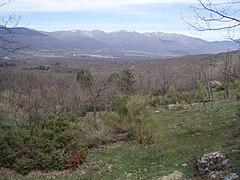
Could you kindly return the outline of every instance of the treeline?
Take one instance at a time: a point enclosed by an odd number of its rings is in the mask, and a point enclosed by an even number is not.
[[[238,79],[231,74],[236,74],[237,70],[232,68],[240,67],[227,61],[217,68],[196,65],[186,72],[166,64],[160,67],[158,72],[153,73],[149,72],[138,71],[138,69],[134,69],[126,68],[119,72],[109,74],[104,72],[100,73],[96,73],[88,69],[80,69],[77,74],[54,73],[42,71],[27,71],[1,68],[0,73],[1,93],[2,99],[6,98],[8,103],[5,108],[9,111],[13,119],[17,120],[27,120],[30,126],[33,122],[38,122],[50,115],[55,115],[61,112],[70,112],[78,117],[83,116],[88,112],[93,112],[96,117],[96,111],[102,110],[111,109],[111,105],[112,99],[116,94],[131,95],[137,94],[147,96],[153,100],[160,97],[162,105],[168,104],[168,97],[173,96],[177,93],[179,97],[188,94],[194,93],[199,89],[204,90],[207,94],[208,98],[213,98],[212,83],[218,81],[225,94],[221,97],[229,98],[229,92],[228,90],[230,82]],[[176,103],[176,97],[172,97],[171,102]],[[191,100],[184,100],[189,102]]]

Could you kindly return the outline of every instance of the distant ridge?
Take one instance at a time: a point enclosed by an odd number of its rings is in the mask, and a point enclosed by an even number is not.
[[[131,32],[123,30],[111,32],[106,32],[99,30],[80,30],[60,31],[50,32],[38,31],[26,28],[13,28],[13,37],[5,32],[0,30],[0,36],[18,41],[22,44],[28,44],[29,48],[23,50],[26,51],[32,51],[36,52],[49,51],[57,53],[77,56],[88,55],[97,55],[105,57],[134,58],[149,58],[170,57],[174,57],[186,55],[207,54],[213,54],[230,51],[237,50],[240,46],[234,42],[228,41],[219,41],[209,42],[201,39],[175,33],[171,34],[162,32],[141,33],[132,31]]]

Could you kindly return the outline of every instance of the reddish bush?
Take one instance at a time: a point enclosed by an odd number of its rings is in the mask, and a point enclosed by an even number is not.
[[[86,153],[82,150],[79,150],[71,159],[67,161],[66,167],[69,168],[76,168],[81,164],[83,163],[83,159],[86,157]]]

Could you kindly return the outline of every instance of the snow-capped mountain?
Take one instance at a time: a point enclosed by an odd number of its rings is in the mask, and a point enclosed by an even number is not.
[[[235,50],[240,47],[235,43],[230,41],[221,41],[209,42],[201,39],[174,33],[172,34],[160,32],[142,33],[131,31],[125,31],[125,30],[110,32],[106,32],[99,30],[94,30],[90,31],[86,30],[57,31],[53,32],[46,32],[23,28],[15,28],[13,33],[14,37],[11,36],[0,31],[0,36],[4,36],[8,38],[13,38],[21,42],[29,45],[28,50],[40,51],[45,50],[60,52],[62,53],[67,52],[85,54],[83,53],[108,56],[129,58],[134,57],[149,58],[168,57],[199,54],[211,54]]]

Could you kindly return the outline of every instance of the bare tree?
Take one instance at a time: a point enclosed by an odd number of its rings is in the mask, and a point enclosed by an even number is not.
[[[12,14],[8,16],[0,17],[0,56],[3,56],[10,53],[15,53],[19,50],[28,47],[28,45],[24,45],[22,44],[17,40],[16,40],[15,36],[17,33],[13,30],[18,27],[20,20],[20,16],[19,16],[14,13],[12,13]],[[7,0],[3,2],[0,1],[0,9],[7,5],[12,1],[9,0]]]
[[[165,103],[167,92],[171,85],[174,79],[175,75],[175,71],[170,68],[170,66],[164,65],[159,68],[159,78],[157,83],[160,85],[160,90],[162,97],[164,103]]]
[[[184,21],[189,25],[198,31],[227,31],[228,35],[228,38],[240,44],[240,40],[237,36],[240,32],[240,19],[239,15],[240,11],[239,9],[240,1],[236,0],[223,0],[219,1],[213,0],[197,0],[198,4],[190,7],[196,15],[189,21]],[[225,96],[228,97],[228,91],[226,86],[229,76],[240,79],[240,72],[238,67],[231,66],[233,62],[229,62],[228,56],[224,66],[226,68],[222,70],[225,78],[224,82],[225,86]],[[236,57],[239,59],[235,60],[239,65],[240,58]],[[233,60],[233,58],[230,59]]]
[[[229,81],[231,77],[230,75],[232,71],[232,64],[233,64],[231,55],[230,54],[229,52],[227,55],[227,57],[225,57],[221,66],[220,67],[219,72],[220,70],[221,81],[224,92],[223,94],[224,98],[224,99],[228,99],[229,97]]]
[[[191,6],[191,8],[195,14],[195,16],[189,21],[185,21],[185,22],[198,31],[214,31],[227,30],[229,38],[233,40],[238,41],[238,40],[235,36],[234,38],[235,33],[238,33],[235,31],[239,31],[240,23],[239,14],[239,10],[238,6],[240,5],[240,1],[234,0],[226,0],[222,1],[210,0],[197,0],[198,4],[193,6]]]
[[[78,73],[76,79],[76,80],[80,85],[82,89],[86,91],[89,97],[90,102],[93,109],[94,117],[95,120],[96,121],[97,106],[99,105],[99,100],[103,92],[107,88],[109,84],[108,82],[109,76],[107,76],[100,74],[95,75],[88,69],[81,69]],[[95,121],[96,126],[97,128],[97,124]]]

